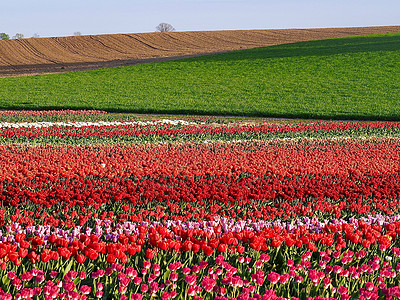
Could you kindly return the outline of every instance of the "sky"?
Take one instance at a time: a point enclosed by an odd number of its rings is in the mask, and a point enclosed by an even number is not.
[[[0,17],[0,32],[5,32],[11,37],[20,32],[26,37],[30,37],[36,34],[41,37],[60,36],[69,36],[79,31],[82,35],[122,33],[154,32],[157,25],[162,22],[169,23],[178,31],[253,29],[317,28],[332,27],[346,27],[392,25],[400,25],[400,0],[170,0],[76,0],[1,0]]]

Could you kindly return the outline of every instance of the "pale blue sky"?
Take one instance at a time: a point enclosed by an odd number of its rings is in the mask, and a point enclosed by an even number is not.
[[[41,37],[56,36],[68,36],[78,31],[85,35],[90,34],[152,32],[158,24],[162,22],[170,23],[179,31],[204,30],[257,29],[332,27],[345,27],[383,25],[400,25],[400,0],[245,0],[132,0],[21,0],[1,0],[0,17],[0,32],[5,32],[12,36],[18,32],[30,37],[36,33]]]

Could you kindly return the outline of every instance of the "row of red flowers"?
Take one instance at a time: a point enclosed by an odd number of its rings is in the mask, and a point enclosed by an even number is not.
[[[251,177],[208,177],[204,176],[193,178],[182,176],[133,179],[125,178],[85,178],[72,179],[58,178],[36,178],[32,180],[16,181],[6,180],[0,183],[0,200],[2,205],[8,207],[7,214],[0,214],[0,222],[10,219],[32,225],[38,221],[31,219],[28,215],[12,214],[12,207],[23,209],[36,205],[41,207],[44,225],[64,222],[72,217],[68,211],[70,207],[79,207],[79,217],[72,222],[82,225],[87,221],[86,216],[92,216],[95,211],[111,209],[119,220],[144,221],[165,219],[182,220],[182,221],[204,219],[209,220],[218,215],[244,219],[273,219],[277,218],[290,219],[306,216],[326,217],[330,216],[341,217],[372,214],[399,214],[400,179],[396,174],[375,176],[361,175],[328,177],[324,176],[273,176],[257,178]]]
[[[167,140],[172,137],[182,137],[188,140],[196,139],[208,137],[210,139],[261,139],[278,137],[287,138],[304,136],[311,137],[318,137],[322,138],[326,135],[331,136],[369,136],[374,135],[386,137],[387,136],[394,136],[398,137],[400,133],[400,123],[390,122],[363,122],[359,123],[341,122],[306,122],[298,124],[287,124],[283,125],[269,124],[235,125],[229,124],[222,126],[214,126],[214,124],[194,124],[190,123],[183,125],[179,123],[173,124],[124,125],[86,126],[54,126],[37,128],[33,122],[31,128],[19,127],[19,128],[0,127],[0,141],[9,143],[14,141],[21,142],[33,142],[37,141],[41,142],[45,141],[52,142],[59,140],[62,142],[77,140],[84,144],[85,139],[90,139],[93,143],[97,138],[100,141],[110,139],[115,139],[120,142],[125,141],[137,142],[150,140],[153,136],[154,141],[161,140]],[[18,127],[18,123],[14,125]]]
[[[127,223],[126,225],[131,227],[130,234],[116,233],[102,237],[101,225],[96,226],[96,234],[89,235],[82,233],[69,234],[65,231],[53,230],[55,233],[45,235],[30,228],[24,229],[16,224],[12,225],[17,231],[7,233],[0,244],[0,258],[3,270],[7,266],[7,262],[12,262],[17,265],[21,264],[21,259],[27,256],[33,265],[40,261],[47,262],[51,259],[57,260],[60,256],[67,259],[73,256],[82,264],[87,257],[94,261],[101,254],[114,254],[108,258],[113,264],[118,257],[125,264],[130,256],[142,251],[142,247],[178,252],[184,252],[191,251],[195,253],[201,251],[207,256],[213,255],[214,251],[236,253],[242,254],[245,250],[267,251],[270,247],[275,248],[285,245],[290,248],[294,246],[298,248],[304,247],[313,252],[317,251],[319,246],[323,248],[333,248],[338,251],[342,249],[359,245],[367,249],[372,245],[378,245],[383,251],[398,243],[400,232],[400,221],[386,222],[384,226],[378,223],[369,224],[362,220],[355,223],[321,223],[320,228],[316,227],[311,230],[302,225],[294,226],[289,230],[283,226],[276,225],[271,227],[266,224],[258,229],[259,223],[247,229],[224,230],[221,226],[207,226],[203,229],[197,228],[187,228],[181,225],[169,226],[161,225],[138,225]],[[146,255],[149,256],[152,250],[146,250]],[[47,227],[44,231],[48,232],[51,228]],[[50,249],[55,247],[55,251]]]
[[[361,140],[350,139],[333,141],[320,140],[314,141],[258,142],[196,144],[129,145],[112,146],[108,145],[86,146],[39,146],[35,147],[12,145],[0,145],[0,150],[2,154],[0,161],[1,174],[0,179],[23,180],[27,178],[32,179],[36,177],[55,177],[78,178],[89,176],[95,176],[112,178],[116,176],[125,177],[150,175],[154,176],[164,175],[169,176],[186,175],[191,176],[214,175],[239,175],[246,172],[253,176],[276,175],[303,175],[307,174],[340,176],[352,174],[398,174],[400,170],[400,143],[397,139]]]
[[[343,299],[349,299],[354,293],[363,292],[362,287],[376,295],[380,292],[391,293],[387,288],[395,287],[400,269],[400,251],[397,247],[400,233],[400,221],[385,222],[385,226],[360,220],[352,224],[326,224],[320,233],[307,230],[304,226],[296,226],[289,231],[281,226],[267,227],[260,230],[245,230],[224,232],[219,225],[207,229],[191,228],[185,229],[181,226],[141,225],[136,227],[137,234],[116,234],[112,239],[94,234],[76,233],[75,239],[62,233],[41,235],[14,224],[9,229],[7,237],[10,241],[0,243],[0,273],[7,274],[8,279],[3,276],[3,282],[13,282],[7,289],[15,294],[24,287],[35,293],[45,292],[46,279],[54,282],[49,286],[54,286],[58,279],[64,281],[60,283],[66,292],[65,296],[76,295],[80,285],[87,286],[81,293],[92,290],[98,293],[97,279],[105,274],[115,277],[105,285],[108,293],[137,294],[140,283],[149,284],[156,281],[157,285],[149,296],[168,292],[170,299],[184,292],[183,289],[199,284],[202,288],[191,292],[191,296],[213,293],[234,296],[238,286],[251,288],[241,290],[240,294],[275,295],[269,289],[280,282],[284,294],[288,296],[303,293],[307,285],[303,285],[303,280],[309,281],[308,293],[332,295],[339,293]],[[85,270],[79,280],[75,280],[82,267],[86,270],[90,270],[93,280],[86,280]],[[120,288],[113,292],[112,280]],[[145,286],[140,291],[144,297],[147,291]],[[74,281],[70,288],[65,285]],[[125,275],[131,279],[124,282]],[[343,282],[347,278],[351,279],[349,283]],[[152,266],[154,274],[149,273]],[[35,286],[42,288],[34,291]],[[132,286],[128,288],[132,279]],[[36,276],[35,282],[31,281]]]
[[[106,114],[106,111],[92,110],[44,110],[40,111],[32,110],[0,110],[0,116],[42,116],[63,115],[80,115],[101,114]]]

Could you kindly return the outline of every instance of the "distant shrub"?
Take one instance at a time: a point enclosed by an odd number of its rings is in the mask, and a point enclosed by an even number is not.
[[[156,28],[156,32],[171,32],[175,31],[175,29],[171,24],[165,23],[160,23]]]
[[[8,40],[10,38],[8,34],[4,33],[0,33],[0,40]]]
[[[16,33],[13,37],[13,39],[23,39],[24,37],[24,35],[20,33]]]

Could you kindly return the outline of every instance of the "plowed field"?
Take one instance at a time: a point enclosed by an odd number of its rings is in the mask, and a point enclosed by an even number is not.
[[[400,26],[382,26],[374,27],[332,28],[310,29],[253,30],[215,31],[205,31],[157,33],[123,34],[41,38],[0,41],[0,77],[86,70],[104,67],[110,67],[130,65],[141,63],[174,59],[211,53],[229,51],[311,40],[360,35],[391,32],[400,32]]]

